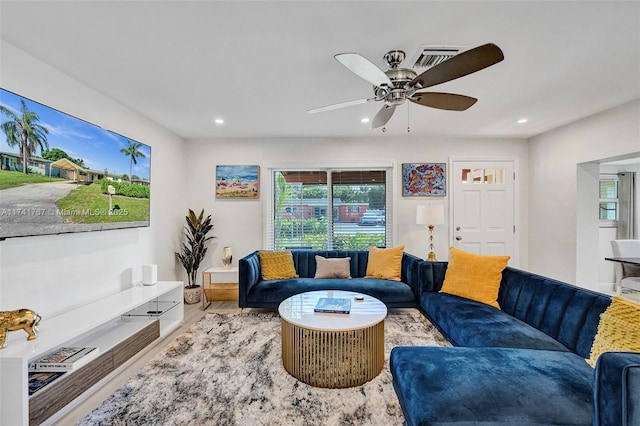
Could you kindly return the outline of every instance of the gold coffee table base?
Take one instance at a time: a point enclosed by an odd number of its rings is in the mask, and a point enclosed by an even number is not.
[[[288,322],[281,317],[282,339],[282,359],[285,370],[294,377],[303,382],[312,386],[327,388],[345,388],[361,385],[374,378],[381,372],[384,362],[384,319],[370,326],[353,330],[319,330],[309,329]]]

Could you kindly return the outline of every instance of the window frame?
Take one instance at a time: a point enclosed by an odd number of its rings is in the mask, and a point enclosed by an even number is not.
[[[381,161],[354,163],[342,163],[337,161],[323,163],[306,163],[302,162],[290,163],[266,163],[262,168],[262,181],[268,184],[262,189],[266,200],[263,204],[263,216],[266,220],[263,235],[263,247],[268,250],[274,249],[274,240],[275,226],[274,213],[275,203],[274,199],[275,193],[275,171],[311,171],[328,172],[327,183],[328,188],[332,186],[331,171],[385,170],[386,174],[385,190],[386,194],[386,221],[385,228],[386,246],[391,247],[395,245],[395,221],[397,208],[395,183],[397,167],[395,162]],[[333,216],[333,205],[327,205],[327,220],[332,224]],[[331,248],[333,240],[331,232],[328,239],[328,243]]]
[[[598,207],[598,212],[599,226],[602,228],[617,228],[619,220],[619,186],[618,182],[619,182],[618,176],[615,174],[602,174],[599,176],[598,189],[598,194],[599,198]],[[601,198],[600,195],[601,187],[601,183],[607,181],[616,181],[616,193],[617,197],[613,198]],[[616,219],[600,219],[600,207],[601,203],[615,203],[616,207]]]

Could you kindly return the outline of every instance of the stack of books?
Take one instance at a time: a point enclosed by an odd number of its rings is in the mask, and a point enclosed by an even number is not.
[[[62,347],[29,364],[29,395],[31,395],[57,379],[65,373],[81,367],[98,356],[100,350],[95,347]]]

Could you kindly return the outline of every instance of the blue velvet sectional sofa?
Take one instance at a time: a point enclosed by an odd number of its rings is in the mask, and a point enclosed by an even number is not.
[[[372,278],[365,278],[369,251],[355,251],[333,250],[326,251],[308,250],[291,250],[298,278],[274,280],[263,280],[258,250],[239,260],[239,305],[241,309],[250,307],[261,308],[277,308],[282,301],[291,296],[308,291],[323,290],[342,290],[356,292],[373,296],[385,303],[388,308],[416,307],[418,289],[421,285],[420,268],[423,260],[407,253],[403,253],[401,269],[401,281]],[[341,258],[350,257],[350,279],[332,278],[314,278],[316,273],[316,255],[328,258]]]
[[[612,301],[610,297],[537,275],[508,267],[503,271],[498,298],[501,310],[450,294],[440,293],[448,262],[421,262],[421,286],[418,291],[418,307],[455,347],[394,347],[389,358],[394,387],[408,425],[604,425],[609,426],[640,425],[640,353],[606,352],[599,357],[595,369],[586,364],[597,329],[600,316]]]

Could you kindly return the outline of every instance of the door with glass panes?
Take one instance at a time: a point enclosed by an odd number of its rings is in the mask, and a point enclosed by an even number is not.
[[[514,195],[514,168],[513,161],[454,161],[452,165],[452,209],[453,213],[452,224],[452,243],[456,248],[477,254],[490,255],[508,255],[512,257],[510,264],[516,264],[514,245],[515,238]]]

